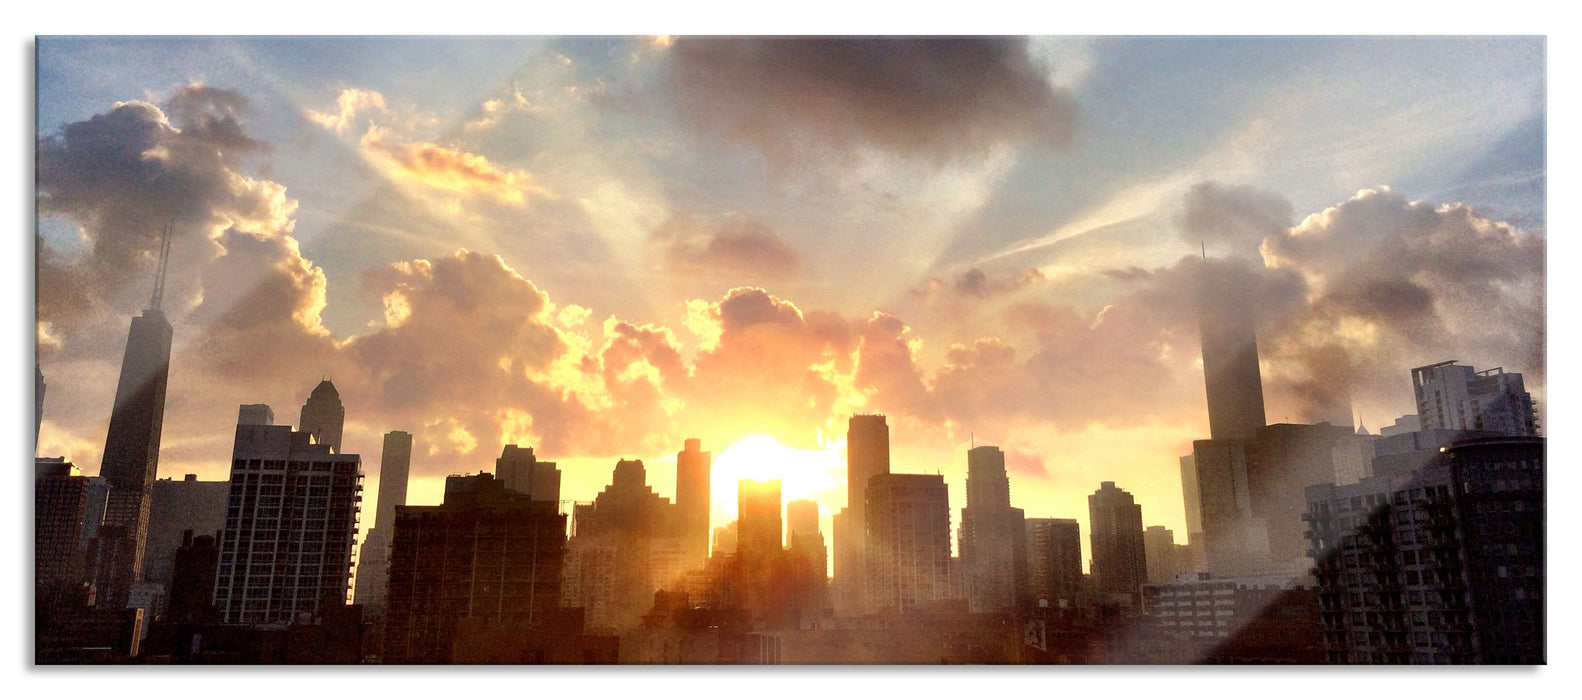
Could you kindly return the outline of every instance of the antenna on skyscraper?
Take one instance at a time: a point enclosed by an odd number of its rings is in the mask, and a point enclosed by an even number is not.
[[[161,306],[170,246],[170,223],[167,218],[162,237],[159,262],[156,274],[155,286],[151,297],[150,310],[159,311]]]
[[[1206,261],[1206,242],[1200,241],[1202,259]]]

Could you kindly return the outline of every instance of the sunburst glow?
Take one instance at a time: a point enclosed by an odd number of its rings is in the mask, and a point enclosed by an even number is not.
[[[771,435],[760,433],[742,438],[715,456],[711,473],[711,486],[716,526],[737,518],[737,483],[744,479],[781,481],[782,502],[811,498],[819,501],[823,512],[832,512],[844,492],[845,461],[843,440],[825,443],[818,449],[798,449],[786,446]]]

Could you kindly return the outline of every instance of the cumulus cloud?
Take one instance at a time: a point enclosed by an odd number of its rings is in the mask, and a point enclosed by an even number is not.
[[[1307,218],[1290,230],[1264,238],[1261,250],[1270,268],[1301,274],[1310,290],[1303,312],[1281,320],[1274,329],[1275,386],[1290,385],[1302,406],[1316,412],[1337,400],[1321,389],[1348,386],[1355,398],[1377,405],[1402,392],[1408,368],[1451,359],[1527,373],[1529,384],[1541,384],[1545,375],[1544,243],[1542,238],[1485,218],[1466,205],[1412,202],[1386,188],[1364,190],[1346,201]]]
[[[480,155],[421,141],[403,141],[393,136],[387,129],[372,125],[360,141],[364,151],[370,158],[386,165],[388,171],[400,177],[430,187],[466,194],[483,194],[506,204],[524,205],[529,198],[553,199],[554,193],[537,184],[533,176],[525,171],[501,169]]]
[[[1004,296],[1021,290],[1045,279],[1042,273],[1034,268],[1002,272],[992,275],[977,267],[973,267],[951,278],[949,282],[937,277],[930,277],[922,286],[910,290],[910,296],[927,300],[935,300],[947,294],[957,297],[976,299],[986,299]]]
[[[308,109],[305,113],[308,119],[337,133],[342,133],[353,123],[358,113],[373,110],[383,112],[387,110],[384,96],[376,91],[345,87],[337,97],[333,110],[324,112]]]
[[[1185,196],[1183,206],[1175,222],[1185,241],[1201,242],[1215,250],[1211,252],[1217,256],[1231,255],[1238,256],[1253,254],[1265,237],[1283,233],[1292,226],[1293,208],[1284,197],[1247,186],[1226,186],[1213,182],[1203,182],[1193,186]]]
[[[677,39],[669,48],[671,82],[684,115],[698,127],[752,143],[775,159],[794,159],[808,137],[839,151],[864,146],[939,160],[980,154],[1000,143],[1025,141],[1066,142],[1077,112],[1072,98],[1051,86],[1041,60],[1031,56],[1025,38],[935,38],[906,39],[798,38],[732,39]]]
[[[680,215],[671,217],[651,234],[651,243],[658,248],[670,269],[681,276],[714,275],[769,281],[781,280],[795,273],[800,264],[800,254],[763,223],[749,217],[729,216],[714,220]]]

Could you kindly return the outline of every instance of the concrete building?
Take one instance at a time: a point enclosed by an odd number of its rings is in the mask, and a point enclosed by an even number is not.
[[[1539,436],[1538,421],[1531,397],[1525,389],[1521,373],[1507,373],[1501,367],[1478,372],[1453,360],[1412,369],[1413,389],[1422,429],[1481,430],[1516,436]]]
[[[1072,519],[1030,518],[1025,520],[1029,582],[1029,595],[1033,606],[1043,608],[1078,608],[1082,584],[1082,553],[1079,521]]]
[[[562,619],[560,609],[563,559],[566,546],[566,518],[553,502],[533,500],[488,474],[447,477],[444,501],[440,506],[397,506],[394,524],[383,651],[384,663],[450,663],[458,628],[546,629]]]
[[[221,541],[214,600],[222,623],[266,626],[313,620],[326,605],[345,606],[348,597],[361,500],[362,480],[359,455],[332,453],[332,444],[315,442],[308,433],[294,431],[288,426],[238,425],[233,452],[229,499]]]
[[[1095,590],[1109,602],[1128,605],[1138,605],[1141,587],[1147,578],[1141,507],[1134,500],[1131,494],[1116,487],[1115,482],[1102,482],[1099,490],[1089,496],[1090,526],[1090,541],[1092,556],[1091,570]]]
[[[977,446],[968,451],[967,504],[961,511],[961,525],[958,540],[965,596],[970,612],[997,612],[1022,607],[1027,598],[1027,563],[1024,515],[1022,510],[1010,507],[1009,484],[1003,451],[994,446]]]
[[[316,443],[328,445],[333,453],[340,453],[342,449],[341,439],[345,416],[345,409],[332,382],[327,379],[320,382],[313,390],[301,410],[299,422],[299,432],[310,435]]]
[[[1319,484],[1306,489],[1308,536],[1316,566],[1324,649],[1329,663],[1376,664],[1545,664],[1545,441],[1531,436],[1465,439],[1435,451],[1430,461],[1414,471],[1381,474],[1350,485]]]
[[[869,479],[865,490],[867,586],[865,598],[869,611],[893,611],[903,614],[926,609],[950,598],[951,535],[948,491],[942,476],[932,475],[884,473]]]
[[[405,505],[410,469],[410,463],[413,443],[411,434],[403,431],[391,431],[384,436],[379,479],[378,498],[373,526],[367,533],[361,548],[357,570],[354,601],[363,606],[365,619],[383,620],[385,590],[388,582],[391,536],[397,507]]]

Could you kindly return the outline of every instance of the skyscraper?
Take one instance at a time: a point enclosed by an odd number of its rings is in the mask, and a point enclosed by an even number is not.
[[[1245,286],[1234,275],[1220,274],[1218,266],[1205,260],[1199,275],[1198,313],[1211,438],[1217,440],[1253,438],[1257,429],[1266,423],[1252,308]]]
[[[403,431],[391,431],[385,435],[382,448],[377,508],[373,527],[368,531],[361,549],[357,571],[354,601],[364,606],[364,615],[371,619],[379,619],[383,617],[386,586],[389,569],[391,531],[394,527],[396,507],[405,505],[413,443],[411,434]]]
[[[237,425],[275,425],[273,409],[266,404],[246,404],[239,407]]]
[[[46,386],[43,373],[40,366],[36,364],[35,408],[36,427],[35,432],[35,454],[37,451],[37,443],[40,433],[43,414],[44,401]]]
[[[1139,601],[1140,590],[1147,577],[1141,508],[1129,493],[1116,487],[1115,482],[1102,482],[1100,489],[1089,496],[1090,522],[1090,538],[1092,557],[1091,571],[1094,581],[1094,589],[1112,601],[1133,604]]]
[[[849,419],[847,441],[847,507],[833,517],[835,554],[834,571],[837,611],[842,614],[855,614],[869,607],[863,600],[868,587],[864,581],[867,571],[865,548],[866,533],[865,488],[873,476],[889,473],[890,465],[888,425],[883,415],[854,415]]]
[[[902,613],[913,612],[950,597],[950,514],[947,488],[941,475],[883,473],[872,477],[866,487],[867,573],[866,603],[869,611],[893,610]]]
[[[974,612],[996,612],[1018,606],[1025,597],[1027,571],[1024,517],[1022,510],[1010,507],[1009,484],[1003,451],[994,446],[977,446],[968,451],[967,505],[963,508],[959,540],[960,557],[964,572],[963,582],[970,610]]]
[[[324,605],[344,605],[349,591],[362,483],[359,455],[332,453],[330,444],[311,441],[309,434],[292,430],[289,426],[238,425],[234,444],[226,522],[219,545],[221,556],[214,597],[221,623],[255,625],[293,623],[319,615]]]
[[[782,533],[781,480],[762,481],[742,480],[738,482],[738,536],[737,555],[743,559],[767,559],[778,554],[782,548]]]
[[[299,422],[299,432],[310,435],[320,444],[328,444],[334,453],[341,453],[341,442],[345,411],[337,391],[332,382],[327,379],[320,382],[313,390],[301,410]]]
[[[125,606],[132,587],[141,581],[143,560],[152,491],[157,472],[173,330],[160,310],[169,245],[167,230],[150,307],[132,320],[117,386],[100,471],[110,488],[102,524],[93,547],[90,565],[101,603],[114,607]]]
[[[496,476],[507,488],[528,496],[534,500],[559,502],[561,475],[554,462],[538,461],[532,447],[523,448],[512,444],[504,446],[501,457],[496,460]]]
[[[1082,556],[1079,521],[1073,519],[1031,518],[1026,520],[1029,579],[1029,589],[1033,604],[1040,607],[1077,608],[1082,581]]]
[[[1536,415],[1530,395],[1525,389],[1521,373],[1507,373],[1500,367],[1479,372],[1468,366],[1458,365],[1454,360],[1412,369],[1413,388],[1422,429],[1484,430],[1512,436],[1538,436],[1538,427]]]
[[[711,495],[710,490],[711,453],[702,451],[700,439],[685,439],[683,451],[677,453],[675,503],[688,559],[699,566],[709,555]]]
[[[37,587],[56,586],[75,586],[82,581],[82,563],[78,539],[87,505],[88,493],[88,478],[80,475],[76,466],[63,458],[35,458],[35,583]]]

